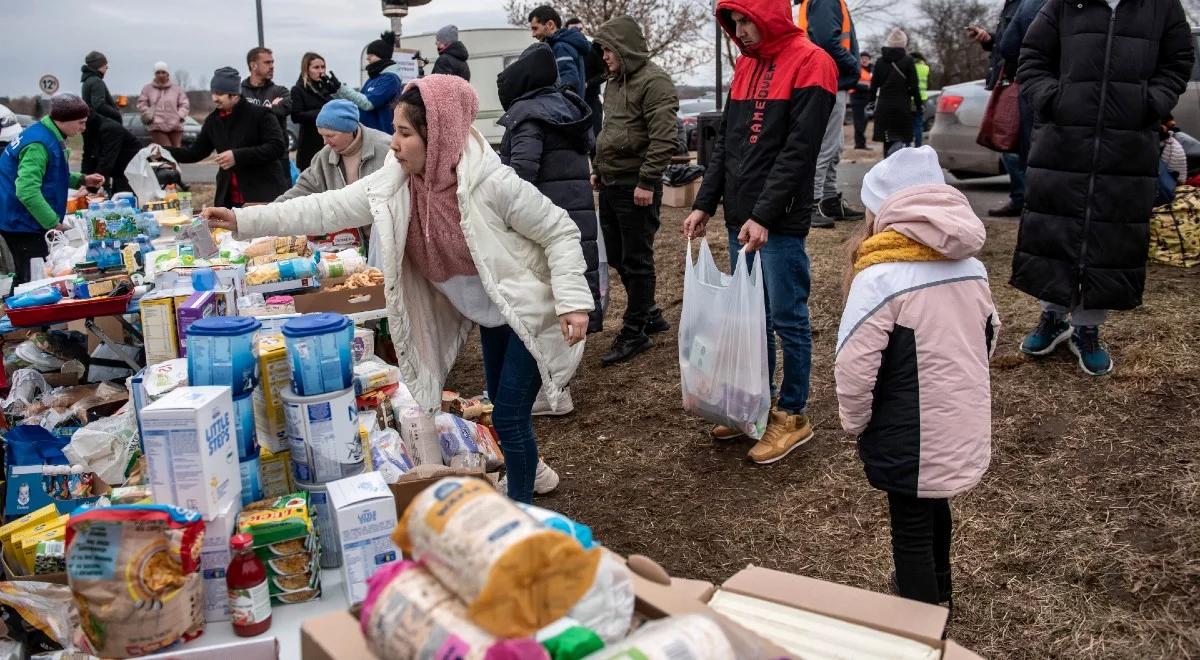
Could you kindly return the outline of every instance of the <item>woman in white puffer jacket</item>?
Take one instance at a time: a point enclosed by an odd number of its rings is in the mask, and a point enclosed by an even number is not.
[[[394,157],[379,171],[343,189],[268,205],[238,209],[209,208],[203,211],[211,226],[231,229],[241,237],[326,233],[373,223],[385,279],[389,325],[405,384],[428,415],[440,409],[442,385],[475,324],[480,326],[486,381],[494,405],[493,420],[507,464],[509,497],[530,503],[538,457],[530,410],[542,384],[554,404],[578,367],[593,300],[587,284],[578,228],[568,215],[502,163],[481,135],[471,127],[479,101],[469,84],[455,76],[433,75],[414,82],[400,97],[391,149]]]

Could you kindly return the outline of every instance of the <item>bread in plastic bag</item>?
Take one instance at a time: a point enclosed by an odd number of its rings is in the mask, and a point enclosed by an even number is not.
[[[760,260],[755,259],[752,269],[747,266],[747,255],[743,252],[732,275],[726,275],[717,268],[706,240],[700,243],[698,261],[693,259],[689,242],[685,275],[683,305],[679,331],[679,359],[684,409],[712,423],[738,429],[752,438],[760,438],[765,429],[771,405],[770,380],[767,372],[766,305]]]
[[[466,603],[471,620],[489,633],[502,637],[526,637],[567,614],[592,586],[600,559],[599,549],[585,551],[574,539],[560,532],[546,528],[481,479],[462,477],[443,478],[417,495],[405,511],[392,537],[397,546],[424,564],[450,590]]]

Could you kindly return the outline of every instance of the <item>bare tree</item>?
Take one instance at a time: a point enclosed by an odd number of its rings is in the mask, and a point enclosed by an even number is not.
[[[992,24],[993,3],[986,3],[981,0],[920,0],[918,7],[920,21],[910,33],[928,50],[922,51],[931,67],[930,78],[930,87],[936,89],[952,84],[985,78],[989,59],[987,53],[975,42],[966,36],[962,26]],[[909,52],[916,50],[916,44],[910,43]]]
[[[877,22],[894,15],[896,4],[895,0],[850,0],[847,5],[857,29],[859,25]]]
[[[175,81],[184,91],[192,89],[191,84],[191,74],[187,71],[182,69],[174,73]]]
[[[568,0],[553,4],[565,19],[577,15],[593,30],[608,20],[621,15],[629,15],[639,24],[645,36],[650,56],[670,74],[689,73],[699,65],[711,61],[713,48],[709,28],[712,24],[710,3],[703,0]],[[505,0],[505,6],[511,25],[528,26],[528,13],[543,2],[526,0]]]

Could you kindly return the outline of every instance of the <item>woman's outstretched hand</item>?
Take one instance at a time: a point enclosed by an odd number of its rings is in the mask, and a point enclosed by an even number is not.
[[[237,224],[235,215],[232,209],[220,207],[208,207],[201,212],[201,217],[207,220],[210,229],[226,229],[236,234],[237,232]]]
[[[589,319],[587,313],[578,311],[560,315],[560,326],[565,340],[569,346],[573,346],[583,341],[586,336]]]

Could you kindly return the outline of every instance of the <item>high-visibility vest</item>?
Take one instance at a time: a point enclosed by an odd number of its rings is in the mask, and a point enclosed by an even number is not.
[[[842,47],[848,52],[851,50],[851,36],[852,26],[849,11],[845,0],[838,0],[840,6],[842,18],[840,39]],[[812,0],[803,0],[799,6],[796,20],[798,27],[807,34],[809,32],[808,23],[808,9],[809,5]]]

